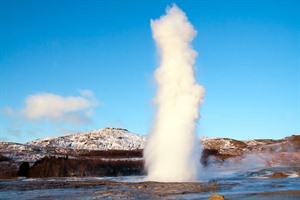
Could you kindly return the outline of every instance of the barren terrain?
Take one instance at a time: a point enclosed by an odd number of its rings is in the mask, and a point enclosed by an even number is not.
[[[186,183],[166,183],[150,182],[145,179],[145,172],[143,168],[143,149],[146,138],[129,132],[125,129],[107,128],[98,130],[61,137],[41,139],[24,144],[5,142],[0,143],[0,193],[1,199],[63,199],[67,198],[74,199],[176,199],[208,199],[211,194],[221,194],[227,199],[300,199],[300,193],[300,135],[295,135],[278,140],[265,139],[242,141],[226,138],[200,138],[199,142],[202,144],[202,155],[199,151],[200,172],[198,182]]]

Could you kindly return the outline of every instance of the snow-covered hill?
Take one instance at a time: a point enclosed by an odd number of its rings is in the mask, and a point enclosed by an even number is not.
[[[45,149],[41,147],[37,147],[29,145],[22,144],[10,142],[0,142],[0,154],[3,158],[3,156],[12,160],[15,162],[24,162],[22,161],[34,162],[37,160],[42,158],[47,155],[53,155]]]
[[[142,136],[132,133],[125,129],[117,128],[105,128],[103,129],[95,130],[59,137],[55,137],[43,139],[38,139],[27,143],[27,145],[31,145],[45,147],[54,147],[76,149],[101,150],[124,150],[143,149],[145,144],[146,137]]]
[[[146,137],[129,132],[125,129],[117,128],[105,128],[103,129],[95,130],[59,137],[55,137],[35,140],[27,143],[28,144],[21,144],[9,142],[0,142],[0,170],[0,178],[2,173],[6,174],[10,171],[17,171],[22,162],[29,162],[31,165],[38,160],[46,156],[67,157],[77,159],[116,159],[103,152],[113,152],[111,150],[127,150],[131,152],[121,157],[119,155],[118,159],[142,159],[142,153],[138,154],[134,154],[134,152],[141,152],[145,145],[146,141]],[[202,148],[207,150],[215,155],[219,155],[222,159],[234,156],[241,156],[249,154],[272,153],[277,155],[282,152],[294,152],[296,157],[295,162],[299,162],[300,142],[300,135],[295,135],[279,140],[264,139],[256,140],[241,141],[228,138],[215,138],[201,137],[198,141],[202,143]]]

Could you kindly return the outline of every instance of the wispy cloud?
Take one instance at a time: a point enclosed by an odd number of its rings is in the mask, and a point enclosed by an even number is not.
[[[14,113],[13,109],[9,107],[5,107],[2,111],[5,115],[12,117],[14,114]]]
[[[4,113],[9,116],[13,116],[16,114],[24,119],[37,122],[66,123],[78,125],[91,123],[94,112],[94,107],[98,105],[97,100],[95,99],[93,91],[89,90],[80,90],[80,96],[62,96],[52,93],[48,93],[44,92],[31,95],[27,96],[24,101],[24,107],[18,111],[14,111],[13,109],[8,107],[4,109]]]
[[[88,97],[94,99],[94,92],[91,90],[84,89],[80,89],[79,91],[81,95],[81,96],[86,97]]]

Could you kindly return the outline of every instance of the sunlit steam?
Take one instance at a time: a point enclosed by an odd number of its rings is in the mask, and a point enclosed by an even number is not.
[[[196,179],[198,174],[199,154],[200,154],[198,146],[199,144],[195,131],[195,123],[199,116],[198,110],[203,100],[204,94],[204,88],[196,82],[193,67],[197,53],[191,46],[191,42],[197,33],[188,20],[184,12],[175,5],[171,7],[167,7],[166,14],[157,20],[151,20],[151,24],[152,34],[157,46],[160,56],[160,65],[155,72],[155,78],[157,85],[157,93],[154,100],[157,106],[157,111],[152,129],[144,151],[145,165],[148,174],[147,179],[157,181],[192,181]]]

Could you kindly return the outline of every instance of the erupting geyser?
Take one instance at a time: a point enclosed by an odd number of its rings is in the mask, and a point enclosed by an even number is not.
[[[155,73],[155,78],[157,85],[157,93],[155,98],[155,102],[157,106],[157,112],[155,117],[155,121],[150,134],[144,151],[145,165],[148,174],[147,180],[168,182],[185,181],[192,181],[197,180],[199,159],[199,141],[196,134],[195,127],[195,123],[199,116],[199,108],[203,100],[204,94],[204,88],[196,82],[193,67],[197,53],[192,48],[190,43],[197,33],[189,22],[184,12],[175,5],[171,6],[166,9],[167,14],[156,20],[151,20],[151,27],[153,36],[160,54],[160,65]]]

